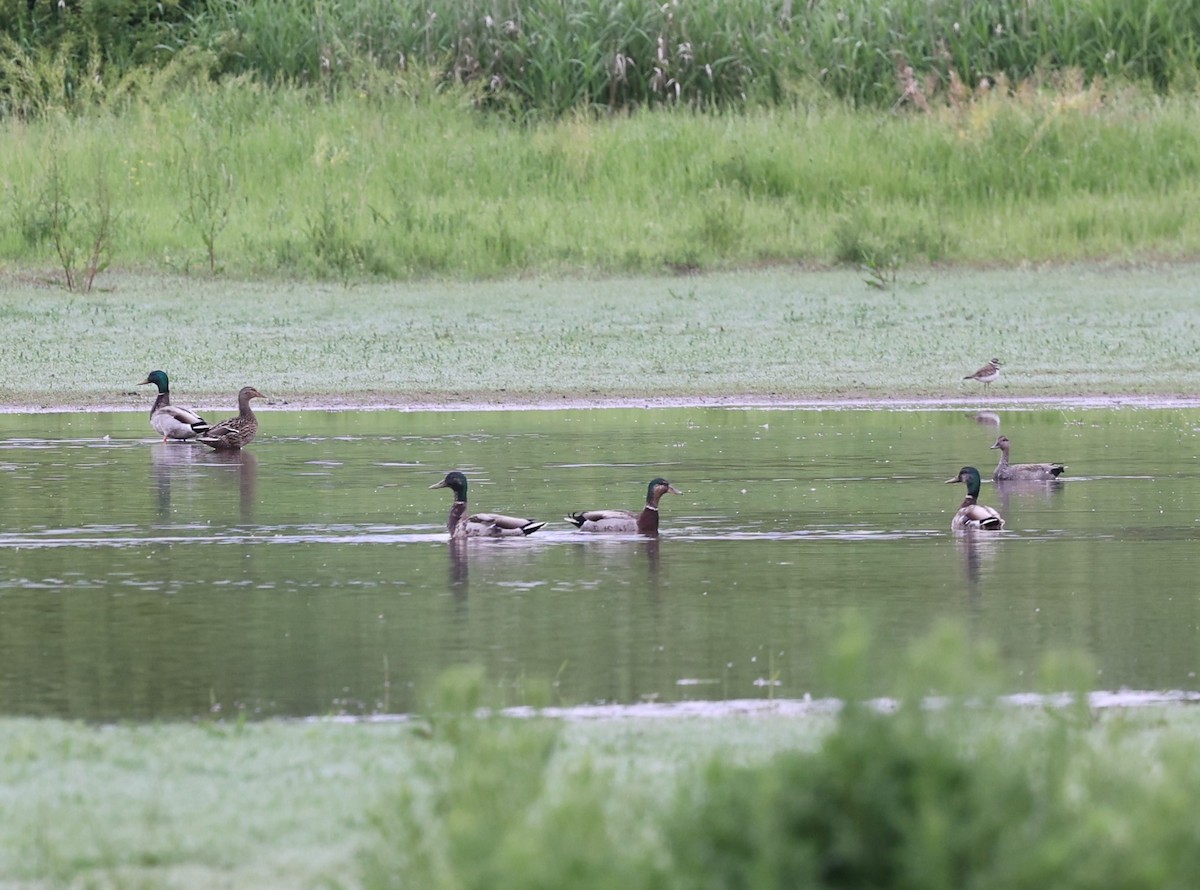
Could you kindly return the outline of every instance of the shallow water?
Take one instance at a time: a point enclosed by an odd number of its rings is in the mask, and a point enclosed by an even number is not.
[[[418,691],[451,664],[482,664],[506,703],[592,704],[823,697],[835,687],[826,655],[849,610],[861,615],[876,634],[871,656],[880,694],[908,645],[950,617],[997,646],[1011,692],[1028,691],[1047,652],[1080,649],[1096,662],[1095,689],[1196,689],[1200,600],[1192,574],[1200,490],[1200,417],[1188,410],[952,411],[836,411],[741,409],[612,410],[487,412],[262,412],[262,437],[240,455],[224,457],[197,446],[156,442],[142,414],[8,415],[0,448],[0,710],[106,720],[191,716],[216,711],[268,715],[403,712],[419,705]],[[964,487],[940,484],[970,462],[989,476],[997,453],[988,449],[1000,429],[1013,440],[1013,460],[1068,463],[1068,482],[1014,488],[985,484],[981,500],[1001,510],[1009,525],[1003,534],[956,537],[947,529]],[[448,545],[444,523],[451,495],[427,488],[453,467],[468,473],[472,508],[553,521],[530,538]],[[571,509],[640,506],[649,478],[662,474],[685,493],[662,500],[662,536],[656,540],[583,535],[560,520]]]

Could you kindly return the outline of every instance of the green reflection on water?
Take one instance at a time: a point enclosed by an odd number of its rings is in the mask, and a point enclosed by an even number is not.
[[[1009,527],[1000,537],[956,538],[947,529],[963,490],[940,484],[967,462],[991,475],[997,427],[962,412],[658,409],[445,413],[263,412],[260,439],[241,456],[221,457],[199,447],[155,442],[141,414],[10,416],[0,446],[0,706],[5,712],[103,719],[190,716],[213,710],[289,715],[411,710],[424,683],[452,664],[480,662],[511,704],[548,685],[555,703],[819,696],[832,692],[824,654],[847,609],[863,614],[877,634],[873,655],[881,694],[907,645],[946,616],[998,645],[1015,690],[1025,690],[1046,651],[1070,646],[1090,653],[1099,667],[1095,688],[1195,688],[1199,600],[1192,579],[1200,444],[1193,412],[1156,410],[1002,412],[995,417],[1013,442],[1013,461],[1065,461],[1069,482],[1013,489],[985,484],[981,499],[1004,513]],[[472,508],[553,520],[546,530],[526,539],[447,544],[444,526],[450,496],[427,488],[453,467],[469,474]],[[664,498],[659,541],[586,536],[559,520],[569,511],[601,507],[638,508],[654,475],[663,475],[685,493]]]

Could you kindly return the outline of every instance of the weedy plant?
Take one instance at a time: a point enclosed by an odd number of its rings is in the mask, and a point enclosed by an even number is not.
[[[559,728],[539,722],[456,717],[451,732],[434,730],[427,774],[381,804],[374,823],[381,836],[364,859],[366,887],[484,888],[497,886],[598,888],[735,887],[893,888],[1178,886],[1200,878],[1200,854],[1189,840],[1195,820],[1185,818],[1200,787],[1196,740],[1178,737],[1154,745],[1120,717],[1099,726],[1083,692],[1096,672],[1079,656],[1049,656],[1041,674],[1045,691],[1072,692],[1068,706],[1020,711],[994,703],[1005,679],[995,650],[947,624],[913,647],[905,667],[895,673],[898,696],[889,708],[855,695],[874,680],[868,633],[852,620],[829,650],[830,665],[847,690],[836,725],[815,748],[757,759],[729,749],[698,765],[685,751],[660,753],[655,769],[670,769],[675,793],[649,801],[634,789],[647,777],[636,769],[600,770],[587,755],[568,759]],[[1131,755],[1145,765],[1130,771]],[[478,695],[459,699],[473,706]]]
[[[180,171],[181,185],[184,201],[180,210],[180,221],[197,233],[203,244],[209,273],[214,274],[218,271],[216,245],[217,239],[227,226],[235,191],[235,182],[228,156],[228,149],[217,137],[211,127],[207,127],[192,143],[177,137],[175,166]]]
[[[97,163],[91,198],[80,199],[74,195],[69,185],[69,180],[57,157],[52,157],[47,168],[45,185],[40,198],[38,211],[42,221],[36,227],[52,245],[63,271],[65,287],[70,291],[90,292],[97,274],[106,267],[117,222],[107,175],[102,166]]]

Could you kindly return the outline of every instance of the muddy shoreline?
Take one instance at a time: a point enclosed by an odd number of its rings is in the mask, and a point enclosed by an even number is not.
[[[690,408],[740,408],[814,410],[949,410],[982,411],[1073,409],[1177,409],[1200,408],[1200,396],[1179,394],[1133,395],[1096,394],[1089,395],[933,397],[907,396],[853,398],[836,396],[814,397],[750,394],[745,395],[608,397],[491,394],[487,395],[372,393],[331,396],[323,394],[293,394],[269,398],[255,405],[257,410],[448,412],[490,412],[524,410],[647,409]],[[136,412],[148,410],[150,402],[144,399],[91,398],[22,400],[12,395],[0,398],[0,414],[96,412]],[[204,411],[220,412],[226,399],[189,398],[188,405]]]

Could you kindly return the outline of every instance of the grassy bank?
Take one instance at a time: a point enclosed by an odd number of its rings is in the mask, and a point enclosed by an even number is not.
[[[113,290],[79,297],[19,280],[0,290],[0,312],[10,344],[0,355],[0,405],[147,409],[151,395],[133,386],[152,368],[165,367],[178,397],[196,405],[232,408],[232,394],[251,381],[283,408],[287,403],[452,405],[472,402],[568,404],[616,399],[695,399],[708,396],[749,396],[764,399],[879,399],[912,397],[993,401],[1018,396],[1175,395],[1200,391],[1200,371],[1195,362],[1195,267],[1071,267],[993,271],[930,270],[900,275],[893,290],[877,290],[855,271],[803,272],[791,268],[746,274],[567,281],[549,278],[478,284],[337,285],[249,283],[186,277],[113,276]],[[1004,376],[988,390],[962,379],[994,355],[1005,361]]]
[[[106,268],[200,275],[345,280],[489,279],[540,274],[639,274],[783,264],[870,266],[883,276],[932,263],[991,263],[1195,257],[1200,249],[1200,104],[1192,94],[1166,100],[1066,78],[1040,89],[977,91],[921,114],[858,112],[823,101],[739,114],[668,111],[605,119],[577,116],[529,126],[475,112],[469,91],[436,92],[433,84],[409,74],[328,99],[312,88],[269,89],[247,80],[213,84],[182,61],[130,97],[81,116],[51,115],[0,129],[0,261],[10,270],[34,270],[60,284],[108,286]]]
[[[5,788],[0,825],[0,880],[17,886],[164,887],[713,887],[1037,887],[1184,886],[1196,880],[1194,800],[1200,791],[1195,713],[1183,710],[1112,713],[1090,720],[1077,713],[951,711],[935,715],[909,712],[887,718],[859,709],[839,721],[774,717],[554,724],[450,719],[421,725],[208,724],[95,727],[51,721],[0,719],[0,783]]]

